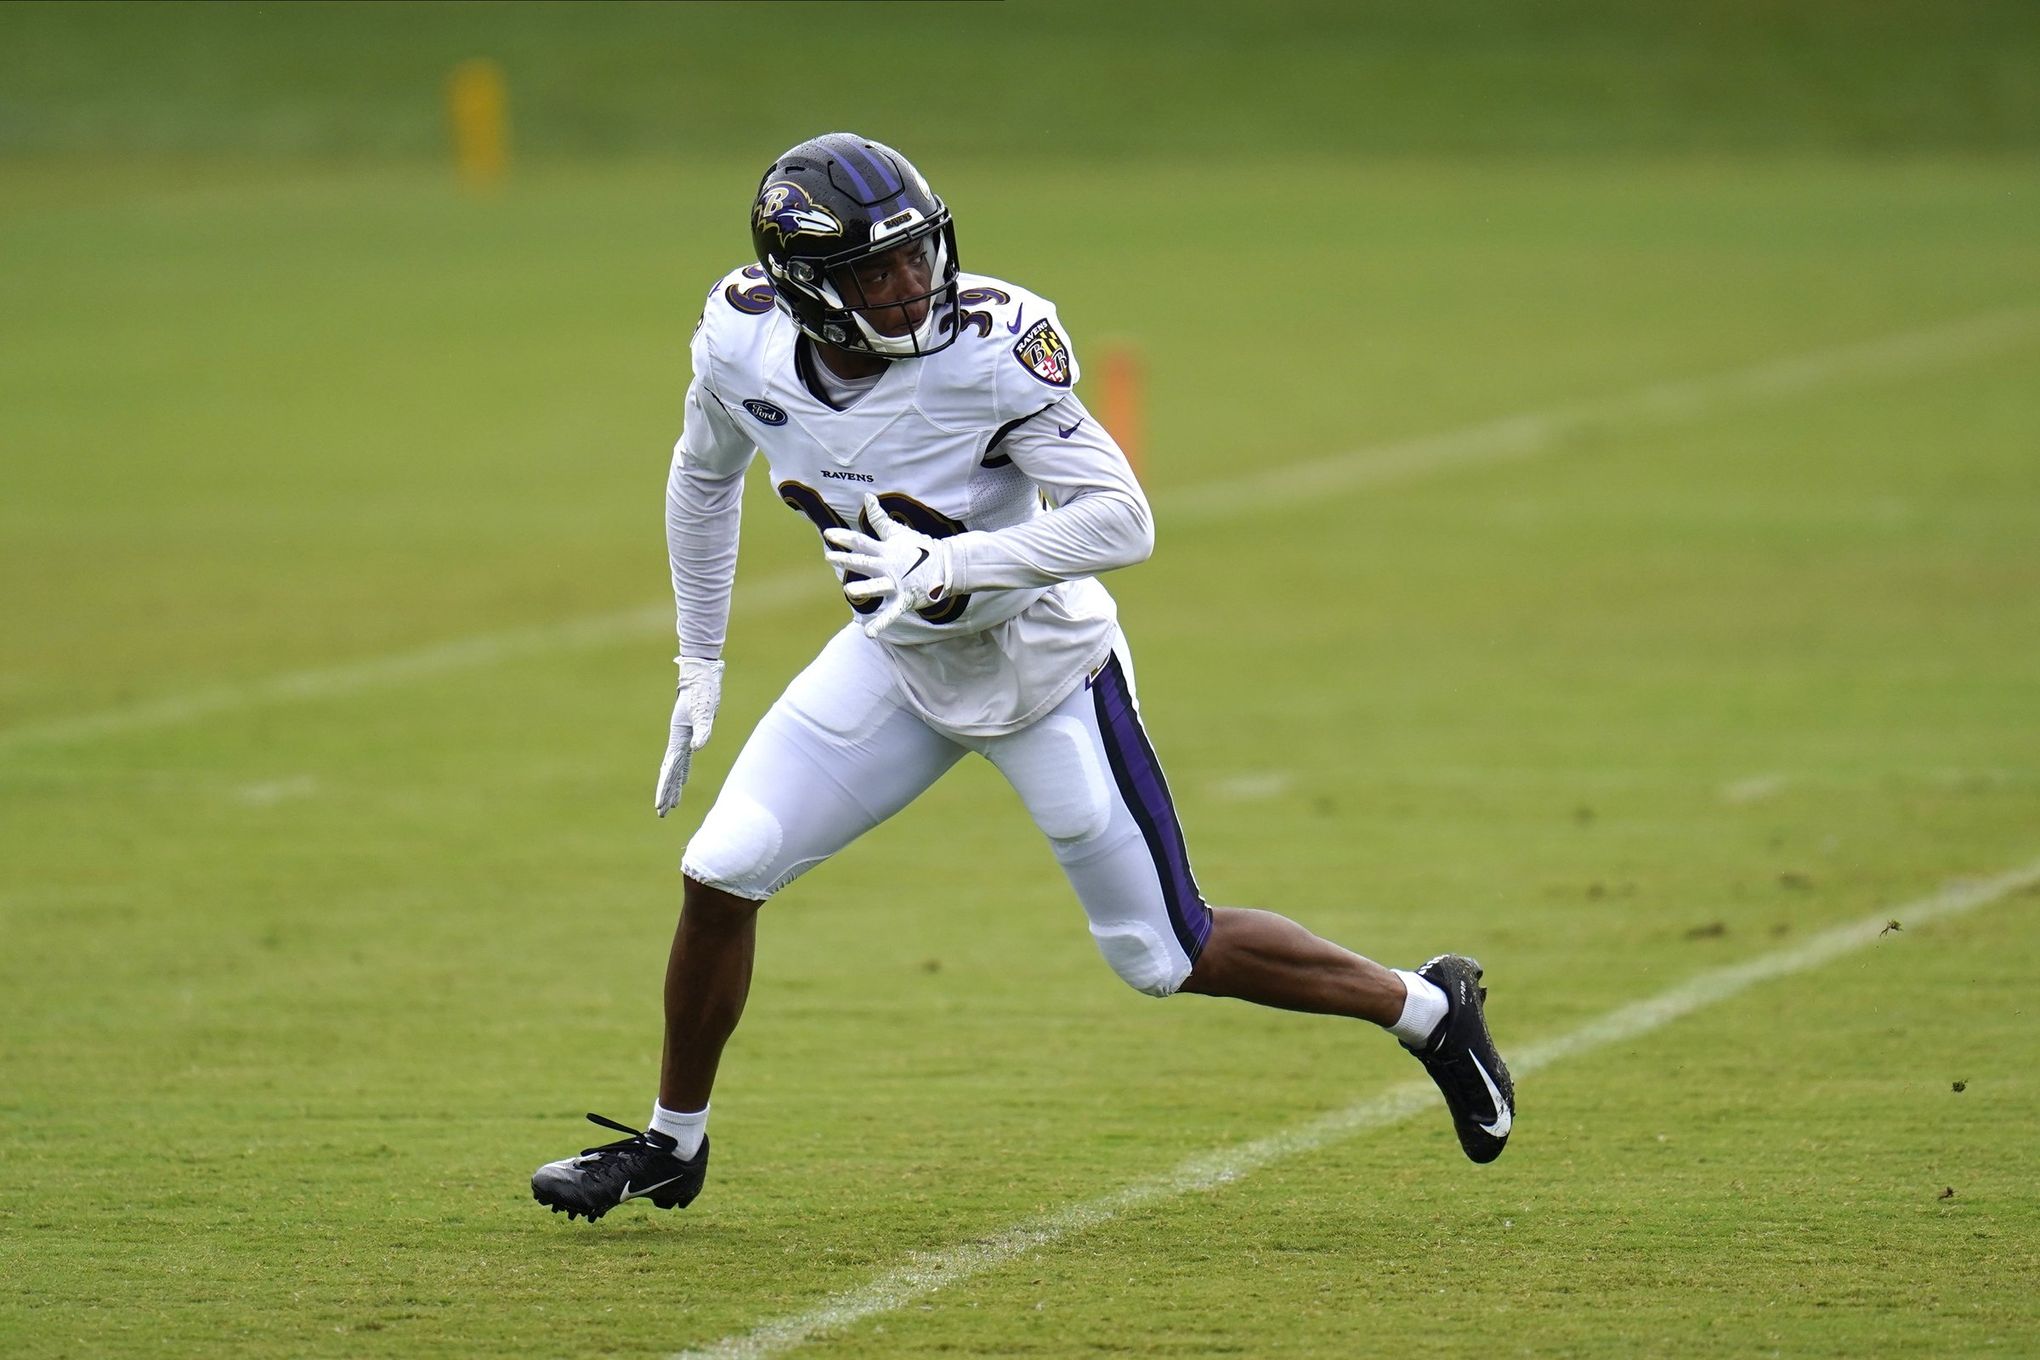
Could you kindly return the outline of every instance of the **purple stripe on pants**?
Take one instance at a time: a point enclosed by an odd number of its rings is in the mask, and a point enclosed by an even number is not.
[[[1196,885],[1183,836],[1159,762],[1140,723],[1118,658],[1110,658],[1093,681],[1094,703],[1109,762],[1120,793],[1139,826],[1158,875],[1171,924],[1181,947],[1194,964],[1211,932],[1211,913]]]

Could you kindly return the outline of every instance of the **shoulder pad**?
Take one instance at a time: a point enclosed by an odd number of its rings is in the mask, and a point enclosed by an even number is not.
[[[775,343],[780,317],[773,290],[760,266],[751,263],[728,272],[710,288],[692,339],[695,373],[712,387],[729,374],[725,372],[711,378],[710,369],[744,368]]]
[[[745,320],[769,316],[776,309],[774,288],[765,280],[764,270],[758,264],[749,264],[730,271],[712,286],[705,301],[701,324],[717,331],[730,324],[741,325]]]
[[[1074,351],[1052,302],[1022,287],[987,276],[966,274],[960,279],[963,335],[956,347],[975,350],[986,369],[999,424],[1025,417],[1057,402],[1069,393],[1081,374]]]

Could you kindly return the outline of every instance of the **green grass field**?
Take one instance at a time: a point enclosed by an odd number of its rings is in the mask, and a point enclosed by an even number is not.
[[[1536,1054],[1508,1155],[1470,1167],[1435,1108],[1280,1158],[1234,1181],[1154,1194],[1013,1251],[1014,1232],[1398,1089],[1419,1069],[1364,1027],[1188,998],[1148,1001],[1114,980],[1016,798],[979,762],[766,908],[756,986],[716,1092],[714,1173],[694,1208],[570,1225],[528,1199],[529,1170],[594,1140],[584,1109],[636,1122],[649,1104],[678,854],[752,723],[841,620],[810,526],[753,487],[723,719],[675,819],[649,811],[671,692],[660,498],[700,290],[745,253],[741,208],[778,136],[673,158],[539,156],[495,200],[465,200],[427,159],[197,154],[214,108],[186,103],[160,157],[18,137],[0,164],[0,1259],[0,1350],[10,1356],[664,1356],[740,1337],[760,1356],[1835,1355],[2040,1354],[2039,869],[1942,921],[1907,916],[1945,884],[2032,869],[2040,855],[2040,185],[2027,133],[1865,159],[1790,137],[1763,156],[1691,155],[1683,143],[1588,155],[1250,152],[923,157],[957,212],[965,262],[1057,298],[1081,355],[1124,341],[1146,354],[1156,558],[1112,579],[1203,886],[1215,901],[1272,907],[1395,964],[1463,948],[1486,962],[1504,1051]],[[1552,1047],[1604,1015],[1877,915],[1903,928],[1610,1043]],[[956,1275],[835,1329],[758,1337],[917,1265]],[[87,138],[106,110],[51,98],[46,126]]]

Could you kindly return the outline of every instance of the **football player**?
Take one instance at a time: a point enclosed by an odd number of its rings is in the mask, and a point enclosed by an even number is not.
[[[764,172],[750,215],[756,260],[715,283],[692,341],[693,374],[667,488],[667,533],[680,648],[678,694],[654,799],[660,817],[673,809],[716,720],[746,468],[762,451],[781,500],[817,527],[852,616],[758,723],[683,859],[684,896],[665,981],[665,1036],[658,1095],[644,1131],[590,1114],[626,1137],[538,1169],[531,1185],[538,1201],[592,1221],[627,1199],[684,1207],[701,1191],[708,1160],[706,1125],[717,1063],[747,999],[759,907],[780,889],[904,807],[967,753],[985,757],[1013,784],[1081,901],[1102,959],[1130,986],[1157,998],[1185,991],[1370,1021],[1387,1029],[1420,1059],[1442,1090],[1466,1156],[1485,1163],[1501,1153],[1513,1121],[1512,1080],[1485,1027],[1479,965],[1447,953],[1412,971],[1385,968],[1268,911],[1208,907],[1196,881],[1164,774],[1140,719],[1132,658],[1100,574],[1148,558],[1154,541],[1149,506],[1120,449],[1073,392],[1079,364],[1053,304],[1013,283],[962,271],[951,212],[904,155],[860,136],[836,132],[795,145]]]

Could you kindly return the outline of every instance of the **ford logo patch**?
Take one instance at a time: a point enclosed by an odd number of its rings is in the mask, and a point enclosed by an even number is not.
[[[741,404],[747,412],[762,423],[772,426],[780,426],[785,424],[788,418],[784,410],[771,403],[758,398],[744,400]]]

